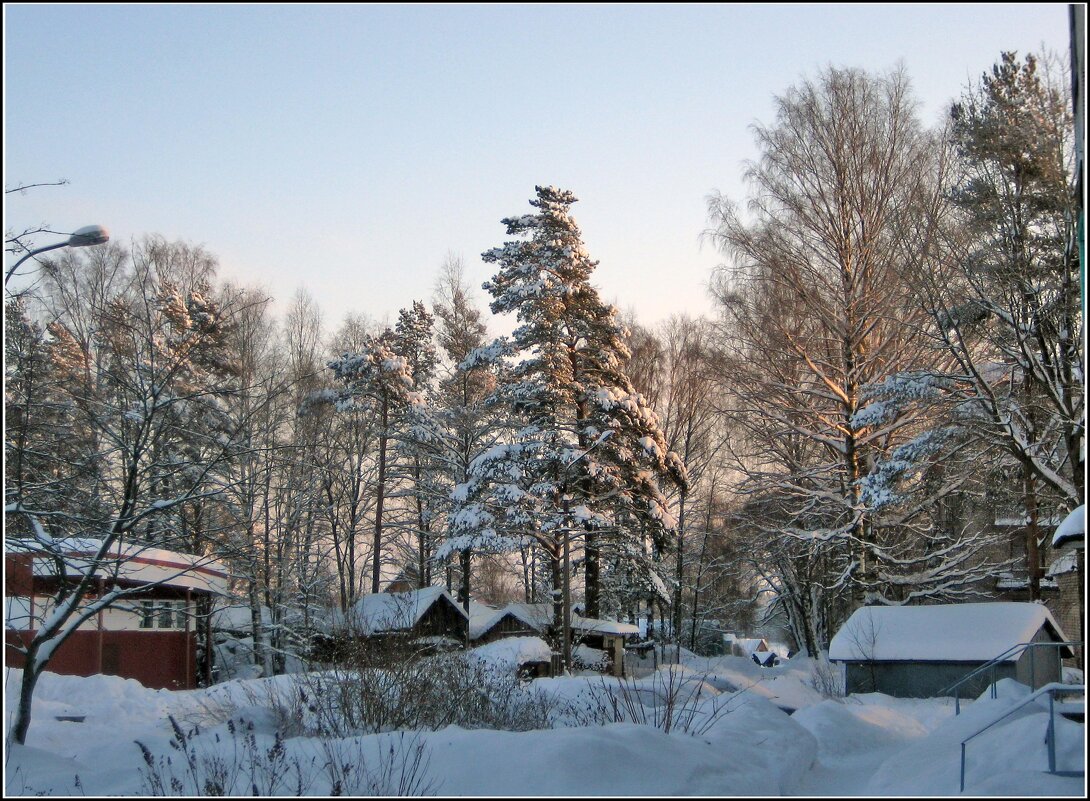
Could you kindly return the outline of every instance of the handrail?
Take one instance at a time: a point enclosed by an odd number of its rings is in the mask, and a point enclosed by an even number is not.
[[[953,693],[955,698],[955,715],[960,715],[960,696],[959,691],[962,686],[989,669],[993,670],[993,676],[990,689],[992,698],[996,698],[994,670],[997,666],[1019,652],[1034,648],[1056,648],[1058,660],[1063,660],[1058,652],[1060,647],[1083,647],[1083,641],[1064,641],[1062,642],[1033,642],[1019,643],[1010,647],[996,657],[975,669],[954,683],[935,694],[939,696],[945,696]],[[1035,671],[1035,662],[1030,662],[1032,684]]]
[[[1058,682],[1053,682],[1043,686],[1029,695],[968,737],[961,741],[960,792],[965,792],[966,746],[968,742],[1023,707],[1046,693],[1049,697],[1049,723],[1046,739],[1048,746],[1049,773],[1056,773],[1055,738],[1055,715],[1053,699],[1053,693],[1082,693],[1085,697],[1085,685],[1071,685]]]

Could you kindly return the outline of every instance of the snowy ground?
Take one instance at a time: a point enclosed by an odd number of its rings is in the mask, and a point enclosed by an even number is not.
[[[813,689],[809,661],[797,659],[765,671],[741,658],[693,659],[627,686],[590,675],[536,680],[532,689],[575,710],[588,710],[609,698],[626,708],[629,722],[585,725],[568,715],[551,729],[515,732],[448,727],[432,732],[382,734],[332,739],[301,735],[278,739],[277,731],[292,733],[289,720],[267,700],[298,687],[299,676],[227,682],[207,690],[180,692],[147,690],[134,681],[110,677],[75,678],[47,674],[40,680],[27,747],[6,747],[6,795],[129,795],[194,793],[193,775],[207,792],[222,787],[236,794],[325,794],[548,795],[955,795],[958,791],[960,741],[1026,694],[1025,688],[1008,681],[999,685],[1000,697],[968,703],[955,719],[951,701],[894,699],[877,693],[829,700]],[[969,744],[967,795],[1084,795],[1084,779],[1048,775],[1044,738],[1048,715],[1043,709],[1027,707]],[[1084,727],[1060,718],[1058,738],[1061,769],[1084,769]],[[20,671],[6,671],[8,716],[17,692]],[[58,716],[83,716],[83,722],[57,721]],[[177,720],[182,736],[172,730],[168,715]]]

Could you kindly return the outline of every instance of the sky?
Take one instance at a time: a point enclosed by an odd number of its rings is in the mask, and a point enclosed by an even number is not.
[[[5,232],[45,223],[57,232],[100,223],[123,245],[148,233],[202,245],[220,260],[220,277],[265,288],[282,309],[299,286],[311,292],[331,329],[350,311],[390,322],[415,299],[430,300],[438,271],[449,253],[461,257],[482,308],[490,298],[478,287],[493,274],[479,255],[506,240],[502,217],[528,213],[536,184],[568,188],[581,200],[572,208],[590,255],[601,262],[594,279],[603,297],[651,326],[675,314],[712,315],[707,283],[721,256],[703,239],[710,193],[745,201],[744,162],[757,157],[751,125],[774,121],[774,97],[827,64],[884,72],[901,61],[911,78],[925,124],[939,122],[949,102],[1008,50],[1068,49],[1068,5],[1043,3],[950,5],[80,5],[4,5],[4,188],[65,178],[67,185],[4,194]]]

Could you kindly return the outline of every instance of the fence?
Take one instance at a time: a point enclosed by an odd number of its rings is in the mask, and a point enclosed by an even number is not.
[[[662,665],[678,664],[678,649],[674,646],[660,646],[644,649],[626,649],[624,655],[623,674],[624,678],[637,679],[642,678],[653,673]]]

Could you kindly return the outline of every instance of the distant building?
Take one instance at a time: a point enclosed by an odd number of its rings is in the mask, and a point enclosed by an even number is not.
[[[103,674],[135,679],[147,687],[159,689],[189,689],[197,687],[197,638],[193,621],[198,597],[227,595],[229,576],[225,565],[205,558],[161,549],[144,547],[123,549],[116,577],[100,579],[92,599],[119,587],[141,590],[139,594],[100,612],[72,633],[51,658],[46,669],[59,674],[86,676]],[[10,550],[5,552],[5,646],[29,644],[50,608],[60,580],[54,560],[38,554]],[[71,539],[66,556],[68,573],[79,569],[81,559],[90,559],[102,543],[92,539]],[[10,667],[23,667],[23,655],[12,647],[5,647],[5,664]]]
[[[418,653],[423,649],[437,651],[463,647],[466,641],[468,626],[468,615],[443,586],[432,586],[427,588],[397,593],[374,593],[363,596],[346,613],[334,612],[324,634],[314,636],[310,658],[318,662],[337,662],[351,657],[355,649],[362,645],[371,656],[396,659],[399,647],[408,646]]]

